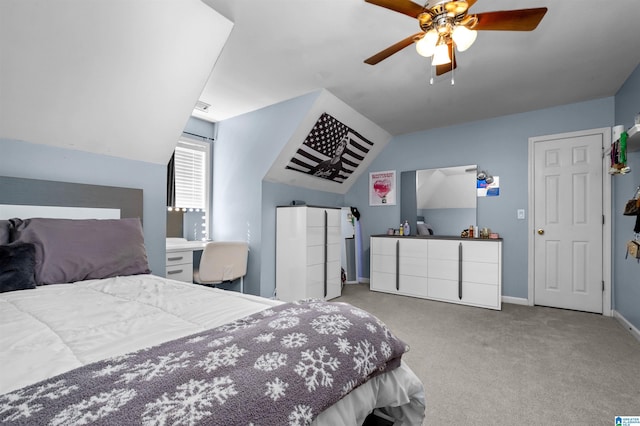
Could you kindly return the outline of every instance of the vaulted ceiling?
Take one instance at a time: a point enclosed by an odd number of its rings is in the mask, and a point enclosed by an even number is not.
[[[250,111],[321,88],[326,89],[392,134],[400,134],[614,95],[640,61],[640,0],[617,0],[613,2],[598,0],[478,0],[469,11],[476,13],[488,11],[546,7],[548,11],[538,28],[531,32],[480,31],[475,44],[457,56],[458,66],[454,73],[455,85],[451,85],[451,73],[439,77],[430,85],[430,60],[419,56],[411,46],[374,66],[362,63],[370,56],[419,30],[417,21],[405,15],[358,0],[202,0],[236,24],[200,98],[211,105],[210,113],[197,115],[208,120],[220,120]]]
[[[640,61],[640,0],[563,0],[477,0],[470,12],[547,7],[549,12],[533,32],[481,31],[472,48],[459,54],[454,86],[449,72],[430,83],[431,63],[409,47],[372,67],[363,60],[419,30],[416,19],[360,0],[193,0],[57,2],[45,0],[8,0],[0,2],[0,137],[165,164],[198,99],[211,105],[208,113],[195,115],[210,121],[223,120],[320,89],[328,91],[392,135],[406,133],[614,95]]]

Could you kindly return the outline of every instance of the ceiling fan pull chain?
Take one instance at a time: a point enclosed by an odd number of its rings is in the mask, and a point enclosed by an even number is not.
[[[430,63],[429,69],[430,67],[430,85],[433,85],[434,81],[433,73],[434,65],[433,67]]]
[[[456,56],[455,52],[455,48],[452,43],[451,48],[451,84],[452,86],[455,85],[455,75],[454,77],[455,71],[455,56]]]

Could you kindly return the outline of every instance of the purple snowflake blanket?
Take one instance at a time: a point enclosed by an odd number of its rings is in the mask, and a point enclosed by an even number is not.
[[[376,374],[396,368],[408,347],[396,337],[373,315],[345,303],[306,300],[277,306],[210,330],[129,354],[90,364],[25,388],[0,396],[0,424],[75,425],[91,423],[109,425],[252,425],[307,425],[321,412]]]

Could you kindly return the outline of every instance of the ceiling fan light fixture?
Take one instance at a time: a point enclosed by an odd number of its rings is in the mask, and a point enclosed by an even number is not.
[[[446,64],[451,63],[451,59],[449,56],[449,50],[447,44],[443,43],[436,46],[432,61],[432,66],[442,65]]]
[[[452,35],[453,40],[458,48],[458,51],[462,52],[466,50],[475,42],[477,35],[477,31],[473,30],[469,30],[466,26],[457,25],[454,29]]]
[[[416,51],[422,56],[427,57],[431,57],[434,53],[439,36],[435,30],[430,30],[419,40],[416,43]]]

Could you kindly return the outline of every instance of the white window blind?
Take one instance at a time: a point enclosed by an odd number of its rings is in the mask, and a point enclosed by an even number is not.
[[[175,149],[175,199],[177,208],[189,208],[206,210],[206,164],[207,156],[206,149],[197,144],[185,143],[181,141]]]

